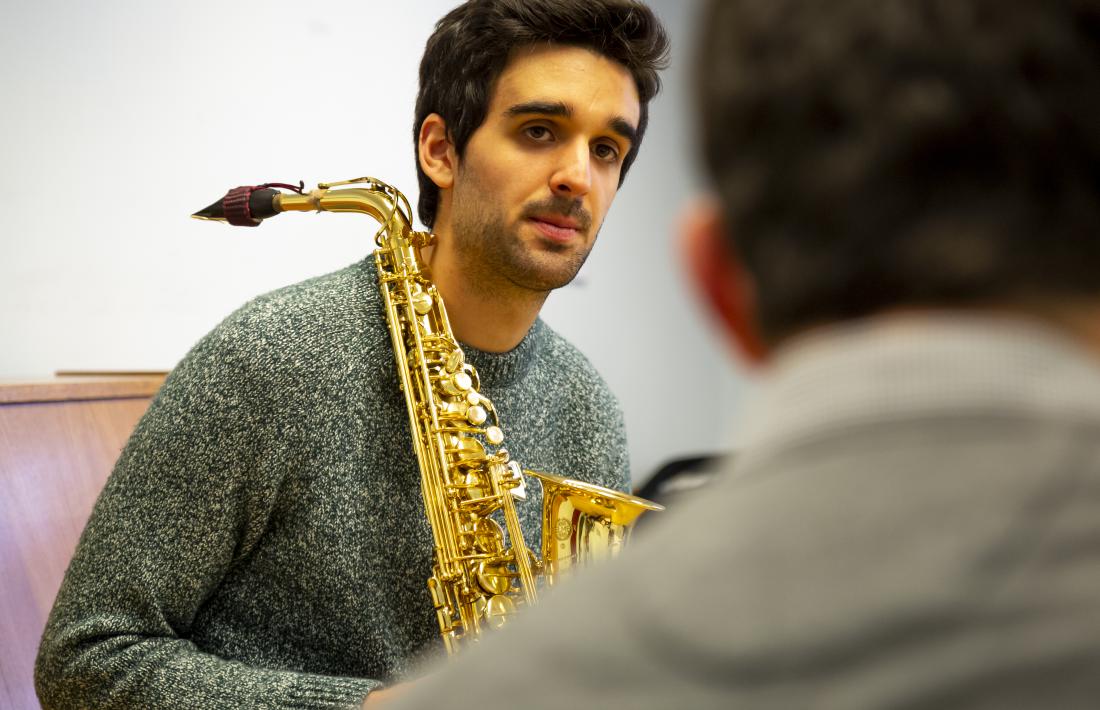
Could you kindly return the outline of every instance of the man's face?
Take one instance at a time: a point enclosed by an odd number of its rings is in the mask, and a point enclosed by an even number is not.
[[[626,68],[589,50],[562,45],[519,50],[499,77],[484,121],[472,135],[454,177],[452,226],[457,256],[467,273],[483,287],[506,285],[543,292],[569,284],[585,261],[617,189],[623,159],[630,150],[640,116],[640,105],[635,82]]]

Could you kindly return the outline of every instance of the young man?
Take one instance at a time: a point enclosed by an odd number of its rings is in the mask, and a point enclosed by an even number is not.
[[[697,74],[705,161],[717,197],[695,207],[687,220],[684,245],[690,270],[722,328],[761,369],[761,389],[734,468],[694,499],[666,515],[627,555],[547,599],[512,631],[463,656],[392,708],[564,708],[845,708],[1093,708],[1100,696],[1100,168],[1100,7],[1094,0],[1006,3],[1001,0],[716,0],[709,5]],[[594,601],[613,592],[615,605]]]
[[[89,521],[46,629],[35,672],[44,707],[239,708],[356,708],[371,691],[400,677],[417,658],[441,647],[427,588],[433,550],[373,263],[369,261],[262,297],[239,310],[199,343],[173,372],[127,446]],[[668,42],[656,18],[641,4],[623,1],[473,0],[441,19],[423,57],[415,136],[422,182],[420,216],[440,237],[429,259],[456,335],[503,419],[511,454],[531,468],[557,471],[621,490],[629,484],[622,420],[613,397],[585,359],[536,317],[547,292],[568,282],[583,262],[641,140]],[[538,547],[541,495],[534,489],[519,511],[529,546]]]

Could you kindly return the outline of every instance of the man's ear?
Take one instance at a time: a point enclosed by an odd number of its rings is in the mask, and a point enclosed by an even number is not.
[[[420,127],[418,138],[418,155],[420,166],[431,180],[441,189],[448,189],[452,187],[457,166],[456,156],[444,118],[433,112],[425,118]]]
[[[697,200],[686,210],[682,218],[680,248],[688,274],[709,311],[713,314],[742,357],[751,365],[763,364],[771,353],[759,333],[755,305],[755,287],[752,279],[730,247],[720,206],[712,199]]]

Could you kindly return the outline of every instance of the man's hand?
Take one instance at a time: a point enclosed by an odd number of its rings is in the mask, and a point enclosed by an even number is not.
[[[362,707],[367,710],[384,706],[386,702],[390,701],[406,692],[412,685],[412,683],[402,683],[371,691],[364,700]]]

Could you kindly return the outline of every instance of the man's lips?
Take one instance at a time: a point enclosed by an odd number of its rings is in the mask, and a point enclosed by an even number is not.
[[[580,232],[580,222],[568,217],[557,215],[537,215],[529,218],[533,225],[545,235],[556,241],[566,241],[572,239]]]

